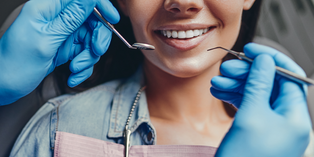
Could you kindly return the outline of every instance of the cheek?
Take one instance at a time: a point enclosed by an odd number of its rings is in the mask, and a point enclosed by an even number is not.
[[[226,47],[231,49],[235,43],[237,39],[240,30],[243,8],[244,1],[242,0],[208,0],[207,3],[208,8],[213,16],[220,21],[221,28],[219,32],[220,37],[221,41],[220,40],[220,45],[225,45]]]
[[[127,0],[127,4],[129,17],[131,21],[135,37],[138,43],[139,42],[149,43],[146,38],[145,36],[147,36],[149,32],[148,25],[162,4],[162,0],[153,0],[155,1],[147,0]]]
[[[220,19],[227,22],[228,21],[232,21],[235,19],[236,19],[240,18],[243,10],[244,1],[242,0],[207,0],[207,5],[209,8],[212,14],[218,19]]]

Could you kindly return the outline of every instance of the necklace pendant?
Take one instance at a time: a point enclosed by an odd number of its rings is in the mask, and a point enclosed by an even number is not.
[[[128,157],[129,153],[130,145],[130,140],[131,130],[130,130],[126,128],[124,132],[124,138],[125,152],[125,157]]]

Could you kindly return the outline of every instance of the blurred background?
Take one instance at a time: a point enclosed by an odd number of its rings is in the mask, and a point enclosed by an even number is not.
[[[302,67],[306,73],[308,77],[314,79],[314,0],[263,0],[263,3],[256,33],[255,42],[267,45],[275,48],[286,54]],[[308,100],[308,105],[309,109],[312,114],[312,124],[314,124],[314,87],[309,87]]]
[[[314,79],[314,0],[263,0],[263,3],[256,33],[255,42],[276,48],[290,57],[302,67],[308,76]],[[26,110],[21,106],[24,104],[17,106],[15,110],[8,111],[5,106],[0,107],[0,133],[0,157],[4,157],[9,155],[10,148],[13,146],[13,142],[3,142],[9,140],[14,141],[19,132],[31,116],[32,115],[24,116],[24,115],[14,120],[22,126],[16,127],[14,123],[8,122],[8,114],[13,115],[20,110]],[[5,21],[11,13],[19,6],[28,0],[0,0],[0,28],[5,23],[11,23],[10,20]],[[314,116],[314,87],[310,87],[308,98],[309,109],[312,114]],[[30,113],[34,114],[41,105],[40,104],[30,109]],[[10,133],[11,130],[2,129],[7,127],[15,127],[14,131]],[[312,122],[314,121],[314,117],[312,118]],[[28,101],[34,101],[33,99]],[[1,28],[0,33],[1,35]]]
[[[314,0],[263,0],[263,3],[256,33],[255,42],[267,45],[275,48],[286,54],[302,67],[306,73],[308,77],[314,78]],[[309,109],[312,114],[312,124],[314,124],[314,87],[309,87],[308,102]]]

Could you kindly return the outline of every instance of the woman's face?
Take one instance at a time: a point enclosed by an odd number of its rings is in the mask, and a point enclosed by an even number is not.
[[[120,6],[124,13],[130,18],[137,42],[148,43],[156,47],[155,51],[142,51],[146,59],[145,64],[149,64],[157,67],[165,72],[178,77],[190,77],[195,76],[209,69],[214,65],[220,62],[222,58],[226,55],[226,52],[217,50],[208,52],[207,49],[219,46],[227,48],[232,48],[237,39],[241,24],[242,11],[250,9],[255,0],[119,0]]]

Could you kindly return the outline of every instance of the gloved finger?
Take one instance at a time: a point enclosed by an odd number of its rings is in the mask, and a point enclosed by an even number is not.
[[[73,46],[76,45],[72,42],[75,40],[74,34],[73,34],[69,36],[66,41],[65,40],[59,48],[58,47],[58,52],[56,54],[54,58],[55,62],[54,61],[55,65],[54,66],[50,66],[50,69],[48,70],[48,74],[53,71],[55,67],[59,66],[67,62],[71,57],[73,53],[71,52],[75,52],[77,48],[77,47]]]
[[[68,86],[70,87],[74,87],[78,85],[87,79],[92,75],[93,71],[93,67],[91,67],[87,69],[78,73],[73,73],[69,76],[68,81]]]
[[[93,54],[90,49],[85,49],[74,58],[71,62],[69,67],[71,72],[74,73],[78,73],[91,67],[99,61],[100,57]]]
[[[102,23],[98,22],[98,26],[94,29],[92,37],[92,49],[94,54],[98,56],[100,56],[104,54],[108,49],[111,41],[112,35],[112,31],[109,30],[109,29],[102,25]]]
[[[284,78],[279,80],[279,85],[280,83],[279,90],[279,94],[273,105],[274,110],[278,113],[283,115],[287,115],[288,118],[289,116],[293,117],[301,117],[308,116],[308,112],[306,102],[306,95],[303,91],[303,88],[299,84],[289,81]]]
[[[98,10],[102,15],[109,23],[114,24],[118,23],[120,19],[120,16],[117,10],[116,9],[109,0],[98,0],[97,3],[97,8]]]
[[[236,93],[243,94],[244,87],[246,80],[239,80],[226,77],[220,76],[214,76],[211,81],[212,87],[216,89],[216,90],[228,92],[232,92]]]
[[[86,49],[91,49],[91,34],[92,30],[87,26],[89,24],[85,23],[74,33],[74,36],[73,43],[72,47],[76,47],[74,49],[74,51],[70,51],[68,52],[72,52],[70,58],[68,59],[72,60],[80,53]]]
[[[100,56],[104,54],[108,49],[111,41],[112,35],[112,31],[102,24],[95,16],[91,15],[88,19],[89,26],[90,26],[93,31],[92,42],[92,48],[95,55]]]
[[[99,20],[94,16],[96,15],[91,14],[86,21],[89,25],[89,27],[92,29],[90,30],[94,30],[98,25]]]
[[[248,75],[251,65],[251,64],[245,61],[236,59],[232,59],[234,60],[229,60],[222,63],[220,67],[220,71],[222,75],[228,77],[238,79],[246,79]]]
[[[304,135],[304,140],[308,140],[309,131],[312,130],[311,121],[307,106],[306,95],[303,90],[303,86],[298,84],[291,81],[285,80],[285,78],[284,78],[280,80],[280,82],[279,95],[273,105],[274,107],[274,111],[279,114],[283,115],[289,122],[293,123],[297,130]]]
[[[54,66],[59,66],[65,63],[69,60],[73,60],[77,55],[85,49],[90,49],[91,38],[89,26],[83,25],[81,27],[66,39],[59,48],[58,51],[58,52],[55,57],[56,63],[55,61],[56,65]]]
[[[242,101],[243,95],[238,93],[230,92],[221,91],[216,89],[212,87],[210,89],[211,94],[216,98],[221,100],[225,102],[233,105],[234,107],[239,108]]]
[[[267,54],[273,57],[274,60],[276,65],[283,68],[298,74],[304,76],[306,76],[305,73],[302,68],[301,68],[291,59],[287,56],[283,54],[277,50],[270,47],[265,46],[254,43],[250,43],[246,45],[245,44],[244,51],[245,55],[249,57],[250,58],[254,58],[259,55],[262,54]]]
[[[89,16],[92,13],[93,9],[96,5],[96,1],[94,0],[81,0],[79,1],[72,1],[67,4],[64,8],[60,8],[59,7],[60,11],[56,16],[53,21],[50,22],[48,27],[53,30],[57,31],[59,35],[67,35],[71,34],[79,28]]]
[[[251,66],[251,69],[248,77],[246,83],[244,90],[243,99],[242,103],[240,107],[249,107],[249,108],[253,106],[259,105],[263,107],[266,105],[264,104],[269,104],[270,99],[275,75],[275,67],[274,60],[269,55],[261,54],[256,57],[253,62]],[[268,105],[269,109],[271,107]]]

